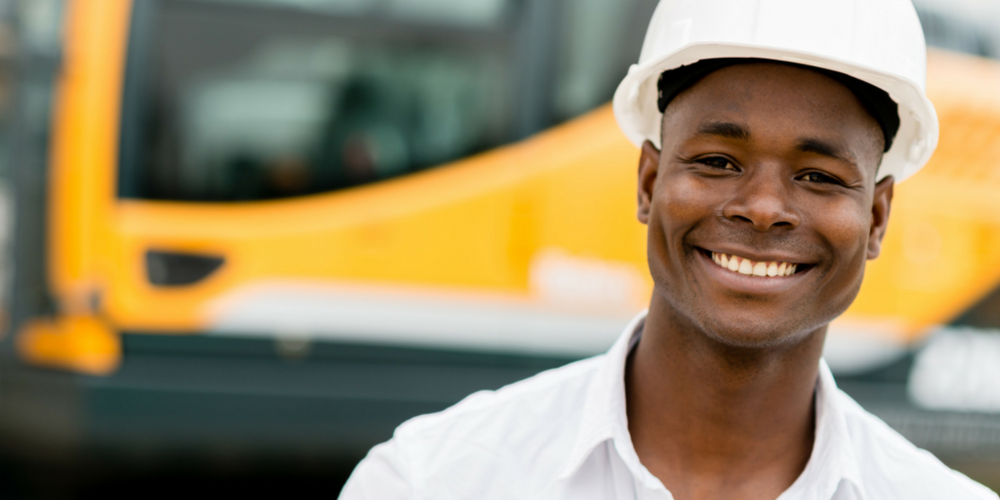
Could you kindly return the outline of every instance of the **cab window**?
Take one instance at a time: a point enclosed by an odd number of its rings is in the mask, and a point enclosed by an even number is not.
[[[272,199],[313,194],[358,186],[426,169],[509,141],[515,134],[514,36],[518,17],[516,6],[504,0],[242,0],[145,0],[134,3],[123,98],[118,196],[154,200],[221,202]]]

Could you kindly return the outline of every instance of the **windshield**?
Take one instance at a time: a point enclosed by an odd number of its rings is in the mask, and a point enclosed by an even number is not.
[[[322,14],[334,14],[350,16],[374,16],[387,19],[430,22],[436,24],[471,26],[493,26],[500,20],[508,5],[507,0],[216,0],[235,4],[256,5],[267,5],[288,8],[296,8]]]
[[[508,141],[512,136],[511,10],[500,0],[437,0],[420,2],[450,14],[429,25],[426,10],[411,8],[415,0],[370,0],[224,1],[160,0],[136,2],[129,52],[124,102],[119,193],[122,197],[192,201],[233,201],[278,198],[323,192],[370,183],[441,164]]]

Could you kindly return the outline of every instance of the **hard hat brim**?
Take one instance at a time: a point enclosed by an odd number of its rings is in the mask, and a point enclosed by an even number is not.
[[[661,147],[661,128],[662,116],[657,105],[657,82],[659,75],[665,71],[706,59],[725,58],[745,58],[768,59],[836,71],[866,82],[887,92],[899,107],[900,126],[892,147],[883,156],[878,175],[879,180],[892,174],[899,183],[917,172],[930,158],[937,144],[939,131],[936,112],[931,102],[926,98],[920,85],[900,76],[887,74],[875,69],[804,52],[796,52],[748,44],[693,43],[663,57],[632,66],[615,93],[613,101],[614,113],[619,126],[628,139],[639,148],[648,139],[657,149]]]

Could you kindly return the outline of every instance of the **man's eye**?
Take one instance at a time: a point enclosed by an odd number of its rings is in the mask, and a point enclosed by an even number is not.
[[[698,162],[713,168],[716,168],[730,170],[736,170],[736,168],[731,161],[723,157],[711,157],[697,160]]]
[[[842,184],[839,180],[829,175],[819,172],[810,172],[803,175],[800,179],[810,182],[818,183],[837,184]]]

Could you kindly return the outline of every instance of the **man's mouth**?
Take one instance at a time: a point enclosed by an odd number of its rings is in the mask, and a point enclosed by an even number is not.
[[[710,252],[712,260],[719,266],[732,272],[742,274],[747,276],[766,277],[772,278],[790,276],[796,273],[800,266],[799,264],[779,261],[754,261],[747,258],[736,255]]]

